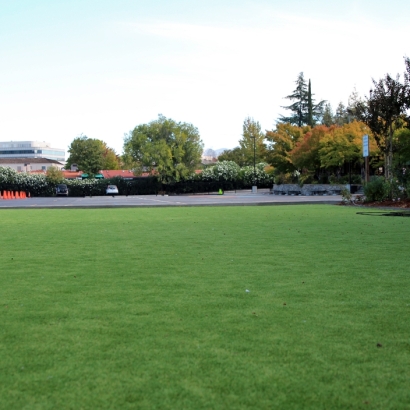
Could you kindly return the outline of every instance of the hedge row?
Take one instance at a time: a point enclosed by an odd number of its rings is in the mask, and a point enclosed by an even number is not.
[[[82,196],[98,196],[106,194],[106,187],[110,184],[117,185],[120,195],[142,195],[157,194],[162,192],[170,194],[199,193],[216,192],[220,189],[224,190],[237,190],[250,188],[253,183],[250,178],[240,178],[239,174],[235,180],[229,180],[215,173],[215,178],[211,178],[208,170],[206,181],[201,175],[193,176],[190,180],[177,182],[170,184],[161,184],[156,177],[138,177],[132,180],[125,180],[121,178],[103,179],[67,180],[61,181],[68,186],[69,192],[69,196],[77,197]],[[55,195],[55,189],[56,185],[47,181],[46,175],[35,175],[23,173],[19,173],[10,168],[4,168],[0,167],[0,190],[19,191],[24,191],[34,197],[36,196],[47,197]],[[259,171],[257,175],[257,183],[260,188],[268,187],[272,187],[272,180],[263,175]]]

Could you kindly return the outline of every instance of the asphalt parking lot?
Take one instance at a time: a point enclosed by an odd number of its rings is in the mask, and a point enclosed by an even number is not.
[[[302,196],[274,195],[270,194],[268,190],[261,190],[256,193],[249,191],[226,192],[224,195],[210,194],[179,195],[167,196],[145,195],[127,196],[121,195],[113,197],[109,196],[77,197],[36,197],[24,199],[20,199],[8,200],[0,199],[0,209],[21,208],[34,208],[38,209],[45,208],[105,208],[138,207],[205,206],[248,206],[306,204],[336,204],[340,203],[342,199],[340,195],[330,196]]]

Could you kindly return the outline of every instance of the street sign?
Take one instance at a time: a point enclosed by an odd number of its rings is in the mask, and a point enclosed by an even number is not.
[[[368,157],[369,155],[369,138],[367,134],[363,136],[363,157]]]

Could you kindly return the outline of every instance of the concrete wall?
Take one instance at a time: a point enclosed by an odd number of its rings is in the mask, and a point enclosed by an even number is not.
[[[279,184],[281,185],[273,184],[273,193],[279,195],[303,195],[307,196],[318,195],[335,195],[340,194],[341,190],[346,188],[349,189],[349,186],[344,185],[322,184],[306,184],[301,187],[297,184]]]

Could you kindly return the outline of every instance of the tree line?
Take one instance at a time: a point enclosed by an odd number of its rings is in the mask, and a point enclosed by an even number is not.
[[[306,82],[303,72],[299,74],[294,91],[284,98],[291,100],[291,105],[281,107],[289,111],[289,115],[281,115],[274,129],[263,132],[258,122],[251,118],[246,118],[243,125],[243,133],[238,147],[224,152],[218,159],[234,161],[241,165],[249,165],[255,156],[257,161],[262,161],[272,165],[278,181],[299,182],[330,182],[345,181],[348,175],[351,183],[351,174],[359,182],[363,176],[362,138],[365,134],[369,135],[370,147],[370,163],[374,174],[383,173],[387,180],[392,180],[393,176],[404,178],[410,165],[410,60],[405,57],[405,71],[402,81],[399,74],[395,78],[388,74],[380,80],[373,80],[373,86],[368,96],[361,98],[355,89],[349,97],[347,106],[340,102],[334,113],[330,104],[325,100],[315,103],[310,79]]]
[[[242,167],[263,163],[269,164],[277,181],[310,182],[343,181],[347,175],[359,179],[363,176],[362,139],[364,134],[369,135],[371,164],[374,173],[383,172],[386,178],[391,178],[410,164],[410,120],[408,112],[410,108],[410,62],[406,57],[403,82],[399,75],[393,77],[387,74],[380,80],[373,80],[373,86],[368,95],[361,99],[355,89],[349,97],[347,107],[341,102],[334,111],[326,99],[316,102],[311,80],[306,80],[302,71],[297,77],[294,90],[286,98],[291,104],[281,107],[289,113],[280,116],[274,129],[262,131],[259,122],[250,117],[244,120],[242,134],[238,147],[226,151],[219,156],[218,161],[231,161]],[[167,184],[190,179],[195,170],[200,168],[203,145],[198,129],[190,123],[181,122],[159,115],[157,119],[146,124],[140,124],[124,136],[123,155],[118,155],[101,140],[91,139],[82,135],[73,140],[69,148],[68,167],[75,163],[84,172],[94,175],[102,169],[114,169],[125,168],[134,170],[135,176],[146,172],[155,174],[159,181]]]

